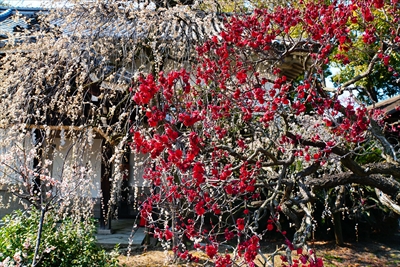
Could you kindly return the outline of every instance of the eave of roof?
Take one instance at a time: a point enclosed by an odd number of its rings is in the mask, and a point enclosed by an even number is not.
[[[19,14],[25,17],[30,18],[34,17],[37,13],[43,12],[47,12],[48,10],[49,9],[38,7],[12,7],[0,6],[0,13],[1,13],[10,9],[12,9],[12,13],[13,15],[18,13]]]
[[[372,105],[368,106],[368,109],[379,109],[383,110],[389,115],[394,113],[398,111],[398,109],[400,106],[400,95],[398,95],[382,101]]]

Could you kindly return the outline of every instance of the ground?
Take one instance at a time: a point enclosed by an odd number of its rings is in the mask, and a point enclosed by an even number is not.
[[[399,238],[389,237],[380,238],[376,241],[346,243],[345,247],[339,247],[334,244],[334,242],[313,242],[308,245],[315,250],[318,256],[323,258],[325,267],[331,267],[337,266],[338,267],[391,267],[400,266],[400,245]],[[172,253],[170,253],[158,250],[148,250],[144,252],[138,251],[131,252],[131,256],[120,256],[120,263],[122,267],[130,267],[171,266],[188,266],[185,264],[176,264],[168,263],[167,259],[172,257]],[[279,243],[275,243],[266,246],[265,250],[268,251]],[[281,266],[277,262],[276,266]],[[204,266],[204,264],[200,264],[199,266]],[[197,265],[188,265],[192,267]]]

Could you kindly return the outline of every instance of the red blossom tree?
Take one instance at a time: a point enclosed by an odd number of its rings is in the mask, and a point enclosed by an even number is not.
[[[197,60],[189,71],[177,70],[139,78],[130,89],[143,117],[133,123],[131,130],[132,140],[131,146],[134,151],[149,155],[145,177],[152,186],[152,193],[143,204],[142,215],[159,238],[172,245],[176,255],[186,260],[197,260],[194,256],[188,254],[187,239],[193,242],[195,248],[203,250],[217,266],[231,266],[233,262],[254,266],[257,256],[259,262],[272,266],[274,258],[267,258],[260,253],[260,242],[268,231],[277,231],[286,239],[283,261],[292,266],[322,266],[322,261],[306,249],[306,241],[313,229],[313,203],[316,199],[315,192],[320,189],[336,188],[340,191],[347,184],[368,185],[375,189],[382,202],[398,213],[400,171],[397,158],[397,143],[388,140],[385,113],[366,106],[351,94],[356,84],[382,66],[393,76],[397,76],[396,67],[391,62],[392,55],[400,48],[398,1],[368,0],[340,1],[322,1],[316,0],[270,9],[259,9],[250,14],[227,17],[225,26],[221,33],[197,48]],[[326,70],[329,65],[344,66],[356,60],[356,53],[362,53],[368,62],[362,72],[338,84],[336,90],[325,87]],[[288,217],[295,227],[294,235],[289,236],[280,224],[283,217]],[[372,161],[359,161],[372,147],[380,151]],[[297,249],[298,259],[291,259],[290,251]],[[398,129],[394,126],[391,134],[397,135]],[[337,193],[337,204],[344,194]],[[350,92],[349,97],[343,97],[343,92]]]
[[[374,189],[379,202],[400,214],[399,202],[398,129],[396,118],[388,118],[386,112],[366,105],[399,92],[399,14],[397,0],[328,1],[310,0],[276,6],[270,1],[247,1],[247,10],[263,2],[266,8],[256,10],[251,14],[228,15],[221,31],[220,1],[160,1],[141,3],[134,1],[77,2],[73,9],[55,10],[39,29],[33,27],[16,35],[32,42],[11,39],[3,53],[0,74],[2,128],[17,127],[15,140],[30,138],[30,129],[40,132],[43,139],[26,159],[27,164],[34,159],[45,174],[49,172],[51,164],[43,160],[54,153],[54,138],[62,137],[67,130],[69,139],[77,141],[81,149],[71,151],[76,159],[84,158],[79,153],[89,151],[95,137],[103,140],[104,194],[103,201],[115,205],[111,196],[117,195],[123,175],[111,176],[111,163],[120,165],[128,142],[135,153],[144,153],[146,170],[144,176],[152,188],[151,196],[141,205],[141,216],[146,218],[153,236],[172,246],[176,256],[188,261],[198,261],[189,251],[188,241],[192,241],[194,248],[204,251],[216,266],[264,264],[274,266],[273,258],[260,254],[264,240],[273,232],[282,235],[283,250],[277,250],[285,264],[321,266],[322,262],[305,244],[315,226],[313,214],[318,196],[333,198],[333,204],[327,201],[325,214],[332,215],[336,224],[343,210],[351,214],[369,207],[367,198],[354,190],[356,184]],[[25,181],[15,188],[14,193],[25,187],[29,198],[46,195],[45,182],[39,194],[30,188],[37,171],[32,170]],[[324,83],[330,67],[338,67],[339,73],[332,76],[337,88],[328,88]],[[70,181],[77,181],[75,161],[68,165]],[[345,195],[349,192],[353,200],[352,207],[344,207]],[[82,181],[87,181],[88,167],[82,161]],[[7,157],[1,165],[12,166],[15,157]],[[102,213],[104,218],[111,218],[111,209],[105,208]],[[79,204],[82,199],[81,191],[74,189]],[[54,206],[58,208],[59,198],[52,198]],[[197,10],[208,7],[213,13]],[[181,63],[185,68],[171,70]],[[287,220],[291,222],[294,229],[287,227]],[[294,249],[298,256],[292,259]],[[7,150],[10,142],[2,146]],[[148,72],[139,75],[140,69]]]

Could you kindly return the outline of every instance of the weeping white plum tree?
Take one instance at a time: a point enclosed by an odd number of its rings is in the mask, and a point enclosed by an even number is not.
[[[189,66],[195,50],[194,42],[200,43],[208,36],[217,32],[219,21],[210,14],[193,10],[188,6],[180,6],[175,3],[141,4],[130,1],[121,1],[113,3],[99,1],[85,3],[71,1],[66,8],[61,8],[65,3],[37,18],[39,24],[9,35],[6,46],[1,50],[0,89],[2,96],[0,122],[3,137],[1,141],[1,185],[30,208],[36,208],[42,212],[37,239],[37,247],[34,264],[40,251],[41,227],[48,211],[56,210],[61,218],[71,216],[77,220],[89,220],[93,215],[94,198],[101,198],[101,224],[106,225],[113,215],[113,207],[117,202],[123,174],[119,172],[124,156],[129,150],[127,145],[130,141],[129,130],[132,122],[140,115],[129,88],[141,72],[150,73],[175,66]],[[192,28],[192,19],[197,23]]]
[[[346,193],[351,192],[356,184],[373,188],[379,201],[398,214],[399,202],[398,131],[396,124],[388,125],[385,112],[365,106],[378,100],[379,92],[390,96],[395,92],[399,66],[396,52],[399,48],[397,1],[369,0],[342,1],[308,1],[282,6],[256,1],[252,5],[242,6],[241,12],[258,4],[265,6],[248,14],[240,13],[222,16],[220,3],[212,1],[195,1],[182,6],[178,1],[139,3],[135,1],[76,3],[65,9],[58,9],[43,19],[38,32],[22,33],[34,36],[35,42],[18,42],[3,56],[0,74],[1,106],[0,118],[4,129],[19,129],[13,132],[21,144],[35,133],[32,149],[22,146],[29,172],[9,187],[32,203],[51,203],[51,208],[68,207],[70,213],[82,214],[79,201],[91,195],[79,186],[88,184],[91,167],[83,158],[98,146],[103,164],[100,181],[108,181],[109,185],[101,185],[104,207],[111,207],[115,203],[122,174],[112,174],[111,164],[119,167],[127,150],[132,149],[135,154],[143,154],[140,164],[147,167],[144,176],[151,189],[151,196],[142,204],[141,215],[146,218],[153,234],[174,250],[178,259],[193,261],[199,260],[188,252],[187,240],[191,240],[194,248],[204,251],[216,266],[229,266],[234,263],[254,265],[256,261],[268,266],[274,266],[273,258],[261,254],[262,239],[272,231],[278,231],[285,240],[284,248],[274,252],[294,267],[299,263],[322,267],[322,261],[308,251],[306,241],[313,229],[313,205],[319,192],[335,191],[335,205],[328,205],[335,215],[346,209],[351,214],[365,207],[362,194],[355,196],[352,207],[345,207],[342,202]],[[54,160],[60,148],[57,142],[64,134],[71,144],[60,177],[54,171]],[[335,76],[336,90],[325,86],[326,69],[333,64],[344,70]],[[381,88],[370,86],[376,73],[385,75],[390,83]],[[15,157],[6,157],[3,165],[17,172]],[[294,235],[282,226],[283,217],[294,225]],[[347,91],[352,95],[355,89],[358,93],[344,101],[338,97]],[[112,208],[104,208],[103,219],[110,218]],[[290,252],[296,248],[299,258],[292,259]],[[222,253],[223,246],[233,253]]]

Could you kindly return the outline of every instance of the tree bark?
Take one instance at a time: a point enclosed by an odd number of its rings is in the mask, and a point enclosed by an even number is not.
[[[103,151],[101,169],[101,187],[102,195],[100,213],[100,219],[99,223],[100,225],[100,229],[105,230],[111,230],[111,209],[110,205],[111,193],[111,185],[110,178],[111,180],[112,170],[110,160],[112,153],[112,148],[108,143],[103,145]]]
[[[39,251],[41,240],[43,226],[45,213],[46,213],[46,209],[42,207],[41,209],[41,213],[40,217],[38,230],[36,242],[35,248],[33,261],[32,263],[32,267],[34,267],[39,263],[37,262],[39,255]]]
[[[390,209],[391,210],[397,214],[400,215],[400,205],[397,204],[392,200],[385,194],[378,189],[375,188],[375,191],[378,198],[380,202]]]
[[[371,186],[379,189],[383,192],[387,194],[392,196],[397,202],[400,198],[400,183],[394,179],[390,177],[385,177],[379,174],[372,174],[364,176],[360,176],[349,172],[342,173],[333,175],[325,175],[321,178],[312,178],[305,183],[310,186],[314,186],[315,189],[322,188],[332,188],[341,185],[349,184],[353,183],[363,185]]]
[[[341,214],[340,210],[343,206],[345,201],[345,197],[346,189],[344,185],[343,185],[339,187],[339,192],[337,193],[336,200],[334,204],[333,215],[334,231],[336,243],[336,245],[340,246],[344,246],[344,242],[343,238],[342,227]]]

